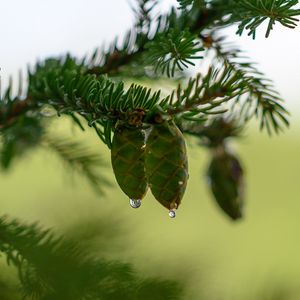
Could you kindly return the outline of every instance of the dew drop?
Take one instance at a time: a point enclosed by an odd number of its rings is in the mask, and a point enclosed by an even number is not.
[[[134,200],[136,199],[130,199],[129,203],[130,201],[130,205],[132,208],[136,208],[135,209],[140,207],[141,205],[141,200],[140,199]]]
[[[175,218],[176,216],[176,212],[174,210],[170,210],[169,213],[169,217],[171,218]]]

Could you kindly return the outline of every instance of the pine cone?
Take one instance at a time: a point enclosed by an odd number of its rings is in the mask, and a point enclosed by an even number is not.
[[[155,198],[164,206],[169,210],[176,209],[180,203],[186,188],[188,177],[188,166],[185,141],[182,134],[173,121],[165,122],[154,125],[148,137],[146,147],[145,166],[148,183]]]
[[[117,182],[124,193],[131,199],[140,200],[145,196],[147,189],[147,183],[144,166],[145,162],[145,134],[143,130],[138,127],[121,125],[116,128],[116,130],[113,139],[111,151],[111,159],[112,165]]]
[[[212,192],[218,204],[226,214],[234,220],[236,220],[242,217],[242,211],[244,202],[243,193],[244,188],[243,175],[243,170],[240,164],[238,159],[233,155],[224,151],[221,153],[216,153],[213,158],[208,169],[208,176]]]

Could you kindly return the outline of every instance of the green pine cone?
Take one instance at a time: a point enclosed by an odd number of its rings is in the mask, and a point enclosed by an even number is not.
[[[165,122],[154,125],[148,137],[146,145],[145,166],[148,183],[155,198],[165,207],[170,210],[178,208],[186,188],[188,177],[188,166],[185,141],[182,134],[173,121]]]
[[[145,196],[147,189],[147,183],[144,164],[145,156],[145,134],[143,130],[137,127],[121,125],[116,128],[112,142],[111,155],[111,159],[112,165],[117,182],[124,193],[131,199],[140,200]]]
[[[233,155],[226,152],[222,152],[214,155],[208,169],[208,177],[211,189],[212,192],[218,204],[226,214],[234,220],[236,220],[242,217],[242,213],[244,200],[243,195],[244,186],[243,179],[243,170],[237,158]]]

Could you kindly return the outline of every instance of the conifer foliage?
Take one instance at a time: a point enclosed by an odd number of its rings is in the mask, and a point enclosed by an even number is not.
[[[228,138],[237,137],[244,126],[255,116],[259,121],[261,129],[266,129],[270,134],[279,132],[288,126],[288,113],[282,103],[282,99],[271,83],[223,34],[221,30],[229,26],[237,26],[237,34],[246,33],[255,38],[264,23],[267,27],[265,34],[267,38],[276,25],[281,25],[290,28],[296,27],[300,13],[296,0],[181,0],[166,14],[159,14],[159,1],[149,0],[138,0],[133,9],[137,20],[124,38],[116,38],[110,46],[97,49],[89,56],[77,58],[67,55],[42,61],[28,69],[28,82],[20,81],[18,94],[12,94],[13,82],[0,95],[1,166],[7,170],[14,160],[39,144],[54,150],[72,166],[80,166],[79,170],[97,188],[106,181],[95,173],[93,165],[103,163],[91,153],[74,142],[57,138],[49,138],[46,127],[49,118],[44,109],[51,107],[59,116],[66,115],[83,130],[88,126],[94,128],[98,137],[111,151],[112,165],[119,186],[131,200],[140,201],[146,193],[148,186],[156,199],[169,210],[176,210],[183,197],[188,178],[188,167],[185,140],[189,134],[198,138],[201,146],[205,146],[214,153],[208,173],[212,193],[220,207],[233,219],[241,217],[242,169],[235,155],[227,151]],[[129,87],[125,84],[128,80],[160,80],[167,77],[178,86],[167,95],[143,85],[134,83]],[[213,57],[207,72],[191,75],[190,66],[197,66],[198,60],[206,60],[208,56]],[[136,207],[141,203],[133,202]],[[27,84],[26,90],[21,89]]]
[[[182,299],[183,293],[183,287],[178,282],[154,277],[145,277],[136,272],[131,265],[122,262],[96,257],[92,257],[86,248],[81,247],[79,242],[66,237],[58,236],[51,230],[46,230],[35,224],[27,224],[14,219],[0,216],[0,253],[5,255],[9,266],[15,268],[18,279],[18,283],[13,292],[7,287],[0,285],[1,299],[22,299],[49,300],[111,300],[118,299],[133,300],[150,299],[149,294],[159,300],[173,300]],[[6,294],[11,296],[16,294],[14,298],[5,298]],[[115,224],[110,224],[110,228],[114,228]]]

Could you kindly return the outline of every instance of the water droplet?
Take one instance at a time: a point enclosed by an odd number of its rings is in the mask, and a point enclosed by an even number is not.
[[[140,207],[141,205],[141,200],[140,199],[134,200],[136,199],[130,199],[130,205],[132,208],[136,208],[135,209]]]
[[[170,210],[169,213],[170,218],[175,218],[176,216],[176,212],[174,210]]]

